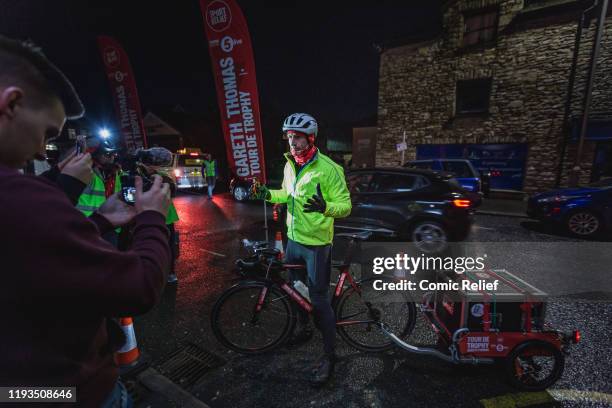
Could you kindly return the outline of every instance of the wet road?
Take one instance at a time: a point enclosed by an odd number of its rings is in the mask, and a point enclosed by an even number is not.
[[[192,342],[223,357],[227,363],[205,375],[190,391],[212,407],[292,407],[315,406],[377,407],[434,406],[439,407],[500,406],[513,401],[529,407],[529,400],[545,406],[612,406],[612,386],[609,375],[612,365],[608,340],[612,331],[612,303],[608,301],[594,301],[591,294],[580,293],[571,298],[559,298],[549,305],[549,321],[559,329],[581,329],[584,340],[567,359],[564,377],[547,393],[538,393],[525,397],[506,384],[499,374],[499,367],[456,367],[425,357],[414,357],[400,351],[378,354],[365,354],[350,348],[338,339],[338,353],[341,357],[334,383],[316,391],[304,381],[306,364],[316,357],[320,341],[317,334],[312,341],[296,348],[283,348],[264,356],[246,357],[229,351],[217,343],[211,332],[209,318],[211,308],[218,295],[234,281],[233,262],[241,253],[242,238],[263,239],[263,205],[256,203],[236,203],[227,195],[216,196],[212,201],[200,195],[182,195],[175,201],[181,220],[177,226],[181,234],[181,256],[177,265],[178,285],[166,287],[161,304],[149,313],[136,319],[136,331],[141,350],[151,357],[154,365],[180,346]],[[549,234],[526,219],[478,215],[470,240],[476,242],[511,242],[532,241],[531,247],[537,252],[538,245],[579,245],[581,240]],[[419,342],[432,343],[436,340],[421,320],[414,335]],[[559,280],[556,271],[550,271],[547,280]],[[609,283],[599,290],[605,294],[612,291]],[[508,254],[516,260],[525,258],[524,254]]]

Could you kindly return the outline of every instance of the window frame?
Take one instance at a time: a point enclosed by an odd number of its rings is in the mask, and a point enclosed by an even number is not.
[[[407,172],[405,173],[383,172],[374,173],[374,177],[369,186],[371,191],[367,194],[403,194],[412,193],[418,191],[431,185],[431,181],[426,177],[420,174],[416,173],[411,173]],[[377,178],[383,176],[391,176],[400,177],[409,176],[414,178],[414,182],[410,190],[403,191],[374,191],[373,187],[377,186],[377,184],[373,184],[377,181]],[[420,180],[424,181],[426,183],[422,183]]]
[[[465,79],[461,80],[457,80],[455,86],[455,116],[475,116],[488,115],[490,112],[491,101],[493,82],[493,77],[487,77],[485,78]],[[483,110],[459,110],[460,87],[461,83],[468,83],[471,82],[487,82],[488,92],[485,106]]]
[[[376,172],[361,171],[357,172],[353,172],[347,173],[346,178],[347,186],[349,190],[349,195],[358,194],[368,194],[372,193],[372,185],[375,178],[377,174]],[[349,181],[350,177],[362,177],[365,176],[372,176],[368,183],[367,191],[362,191],[356,192],[352,191],[352,188]]]
[[[490,46],[495,45],[497,41],[499,29],[500,10],[498,6],[493,7],[481,8],[463,12],[463,24],[461,42],[461,48],[465,50],[484,48]],[[486,27],[479,30],[467,31],[467,19],[477,16],[481,16],[483,19],[486,15],[495,13],[495,17],[493,26]],[[477,32],[481,33],[490,28],[493,28],[493,34],[491,39],[486,40],[481,38],[480,34],[477,42],[469,44],[465,44],[466,35],[472,33]]]

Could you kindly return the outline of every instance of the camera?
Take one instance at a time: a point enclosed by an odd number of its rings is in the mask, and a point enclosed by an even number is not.
[[[133,205],[135,201],[135,177],[140,176],[143,181],[143,192],[149,190],[152,185],[152,181],[142,168],[142,165],[147,166],[169,166],[172,162],[172,153],[168,150],[162,147],[154,147],[149,149],[140,149],[129,155],[122,162],[123,173],[121,177],[121,198],[128,204]]]

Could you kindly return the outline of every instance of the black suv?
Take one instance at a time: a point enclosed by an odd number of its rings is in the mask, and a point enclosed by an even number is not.
[[[464,190],[451,175],[424,170],[401,168],[371,168],[351,171],[347,175],[347,184],[351,193],[352,211],[349,217],[335,220],[337,232],[362,231],[374,231],[376,236],[402,240],[410,240],[422,251],[432,253],[444,250],[448,241],[459,241],[466,238],[470,230],[474,208],[480,204],[480,195]]]

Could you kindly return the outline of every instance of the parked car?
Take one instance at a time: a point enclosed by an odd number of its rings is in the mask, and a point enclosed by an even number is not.
[[[453,174],[461,186],[467,190],[478,193],[482,193],[487,197],[490,191],[489,174],[481,174],[472,164],[469,160],[461,159],[430,159],[428,160],[417,160],[408,162],[403,166],[408,167],[437,171],[448,172]]]
[[[411,241],[422,251],[428,253],[436,253],[445,249],[449,241],[460,241],[468,236],[472,222],[474,209],[481,203],[481,195],[464,190],[449,173],[439,173],[426,170],[402,168],[372,168],[350,171],[347,175],[347,183],[351,194],[352,204],[352,211],[349,217],[336,220],[336,228],[340,233],[350,230],[373,231],[376,236]]]
[[[612,229],[612,178],[607,178],[582,187],[558,189],[534,195],[528,200],[527,213],[530,217],[556,225],[561,226],[576,236],[585,237],[593,237],[605,231]]]

